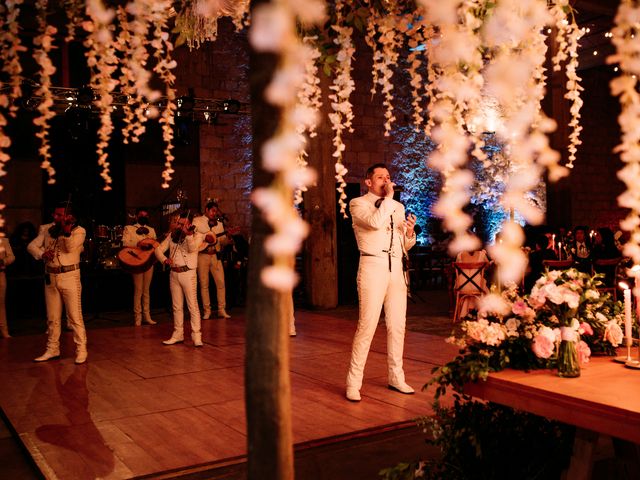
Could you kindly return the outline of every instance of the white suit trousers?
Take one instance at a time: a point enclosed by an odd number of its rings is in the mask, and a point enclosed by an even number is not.
[[[150,286],[154,271],[153,266],[146,271],[141,273],[132,273],[133,285],[134,285],[133,308],[136,317],[141,317],[142,313],[149,316],[150,310]]]
[[[60,348],[61,320],[63,303],[66,311],[68,324],[73,331],[73,338],[78,352],[86,351],[87,340],[81,305],[81,280],[80,269],[60,274],[49,274],[50,284],[45,284],[44,290],[48,321],[48,332],[47,351],[57,353]]]
[[[189,270],[185,272],[179,272],[171,271],[170,276],[170,288],[172,299],[172,303],[174,326],[174,336],[180,338],[184,338],[184,302],[185,298],[189,309],[192,334],[197,334],[201,332],[201,322],[200,313],[197,301],[197,285],[196,270]]]
[[[405,382],[403,367],[403,353],[406,319],[407,291],[400,258],[392,258],[392,267],[389,273],[389,257],[361,256],[359,266],[357,278],[357,284],[359,300],[359,317],[357,329],[353,341],[351,358],[347,378],[347,387],[361,388],[364,373],[364,369],[370,347],[380,316],[381,311],[384,306],[387,335],[387,351],[388,383],[394,385],[398,385]]]
[[[211,313],[211,302],[209,290],[209,272],[212,275],[215,282],[216,288],[218,311],[226,309],[226,298],[225,281],[223,264],[215,254],[206,254],[200,253],[198,256],[198,278],[200,286],[200,292],[202,300],[204,313]]]

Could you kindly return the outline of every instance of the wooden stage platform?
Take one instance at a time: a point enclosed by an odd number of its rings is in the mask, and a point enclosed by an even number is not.
[[[246,446],[243,380],[244,342],[244,320],[240,314],[230,319],[203,321],[204,348],[194,348],[190,342],[173,346],[163,346],[160,341],[169,337],[173,325],[166,321],[154,326],[89,329],[89,362],[77,367],[73,362],[73,345],[71,333],[63,333],[62,360],[36,364],[31,361],[45,348],[45,335],[19,336],[0,343],[0,408],[46,479],[120,479],[185,472],[194,467],[212,469],[216,466],[245,461]],[[361,403],[350,403],[344,397],[344,385],[352,338],[356,325],[354,321],[311,312],[296,312],[298,336],[291,339],[291,366],[293,434],[297,452],[306,447],[406,427],[417,417],[431,413],[432,392],[421,392],[420,388],[429,378],[432,367],[451,359],[457,350],[440,337],[407,331],[405,349],[405,369],[408,381],[418,392],[414,395],[403,395],[387,389],[385,328],[379,325],[367,365]]]

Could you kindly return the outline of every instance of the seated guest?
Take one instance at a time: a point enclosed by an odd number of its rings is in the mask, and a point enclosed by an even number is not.
[[[530,252],[528,265],[524,280],[525,292],[530,292],[534,284],[542,275],[545,269],[543,262],[545,260],[558,260],[557,256],[554,250],[551,248],[548,236],[544,234],[539,234],[535,241],[534,250]]]
[[[591,247],[587,233],[587,226],[579,226],[574,228],[574,243],[570,250],[571,256],[575,263],[575,267],[580,271],[586,273],[591,273]]]
[[[606,286],[615,286],[616,265],[598,265],[595,263],[599,260],[619,259],[622,255],[616,244],[614,235],[611,229],[604,227],[598,229],[594,234],[594,243],[592,247],[593,273],[601,273],[605,275],[603,281]]]
[[[592,246],[592,260],[607,259],[611,259],[621,257],[621,253],[616,244],[613,232],[610,228],[604,227],[598,229],[594,234],[593,238],[594,242]]]

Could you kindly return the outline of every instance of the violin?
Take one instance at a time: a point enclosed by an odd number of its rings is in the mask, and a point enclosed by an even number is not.
[[[185,240],[186,236],[193,234],[196,228],[196,225],[190,225],[186,230],[182,228],[174,230],[171,234],[172,241],[177,244],[181,244]]]
[[[63,232],[62,226],[60,224],[54,223],[48,230],[49,235],[56,240]]]
[[[69,235],[71,231],[77,227],[77,222],[74,221],[69,223],[65,222],[61,224],[54,223],[48,230],[49,235],[56,240],[61,235]],[[64,228],[70,226],[70,229]]]

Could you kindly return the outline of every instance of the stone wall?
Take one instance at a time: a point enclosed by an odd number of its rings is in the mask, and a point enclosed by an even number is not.
[[[218,124],[202,124],[198,127],[200,147],[200,191],[199,206],[204,205],[208,199],[217,199],[222,211],[228,215],[231,225],[240,226],[244,232],[248,233],[250,222],[251,156],[251,127],[249,115],[219,115]],[[217,41],[204,43],[198,50],[189,51],[186,46],[177,49],[175,57],[179,65],[176,82],[179,96],[187,93],[189,88],[193,89],[196,97],[222,100],[231,98],[244,102],[249,102],[248,75],[248,48],[246,32],[236,33],[230,21],[222,20],[219,25],[219,36]]]

